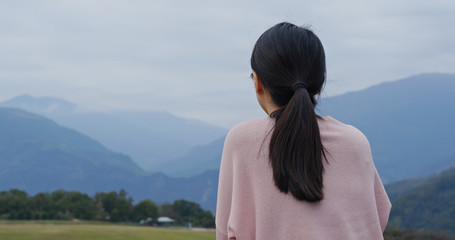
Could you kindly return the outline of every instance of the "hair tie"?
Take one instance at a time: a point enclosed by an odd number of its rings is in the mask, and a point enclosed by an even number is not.
[[[296,82],[298,83],[294,84],[292,88],[293,92],[297,91],[295,90],[299,88],[303,88],[307,89],[307,85],[305,83],[301,82]]]

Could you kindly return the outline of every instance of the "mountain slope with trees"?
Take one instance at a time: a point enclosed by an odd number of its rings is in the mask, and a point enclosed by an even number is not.
[[[6,190],[14,188],[33,194],[61,189],[72,191],[79,191],[89,194],[94,194],[100,191],[116,191],[120,189],[127,189],[134,199],[139,201],[149,198],[160,203],[183,199],[200,203],[203,208],[215,211],[216,201],[218,170],[209,171],[190,178],[173,178],[161,173],[147,173],[135,164],[128,156],[114,152],[106,148],[98,142],[76,131],[63,127],[44,117],[18,109],[6,108],[0,108],[0,190]]]
[[[16,109],[0,108],[0,165],[0,188],[19,188],[26,191],[34,192],[38,189],[44,190],[55,184],[65,189],[84,188],[95,191],[99,186],[117,184],[129,184],[129,175],[145,175],[144,171],[133,162],[128,156],[110,151],[98,142],[70,129],[61,127],[52,121],[41,116]]]
[[[417,229],[429,231],[443,231],[455,236],[455,168],[451,168],[440,173],[432,175],[428,177],[417,179],[401,181],[393,184],[386,185],[386,189],[392,201],[392,209],[389,220],[389,227],[393,227],[405,229]]]

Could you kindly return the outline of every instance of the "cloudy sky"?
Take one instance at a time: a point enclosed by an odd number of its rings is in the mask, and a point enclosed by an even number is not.
[[[455,73],[455,32],[452,27],[455,22],[455,2],[451,0],[416,1],[412,0],[394,0],[294,1],[288,0],[280,1],[256,0],[252,1],[182,0],[128,0],[28,1],[17,0],[0,2],[0,101],[26,93],[35,96],[51,96],[64,98],[86,108],[106,111],[119,109],[154,110],[165,110],[180,116],[200,119],[210,123],[228,128],[240,121],[265,116],[255,99],[252,82],[248,77],[250,73],[249,58],[253,45],[262,32],[280,21],[289,21],[299,25],[309,25],[320,38],[326,48],[328,79],[324,95],[331,96],[361,89],[381,82],[394,80],[426,72]]]

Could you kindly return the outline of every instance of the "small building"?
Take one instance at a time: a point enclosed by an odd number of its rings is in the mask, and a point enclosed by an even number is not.
[[[171,218],[167,217],[159,217],[157,220],[157,222],[158,226],[163,227],[169,227],[174,226],[175,220]]]

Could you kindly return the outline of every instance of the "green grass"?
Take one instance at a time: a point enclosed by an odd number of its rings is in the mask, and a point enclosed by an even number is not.
[[[98,222],[82,222],[60,221],[0,221],[0,239],[3,240],[131,240],[190,240],[194,239],[203,240],[208,239],[212,240],[215,239],[215,232],[199,232],[186,229],[172,228],[163,228],[110,224]]]

